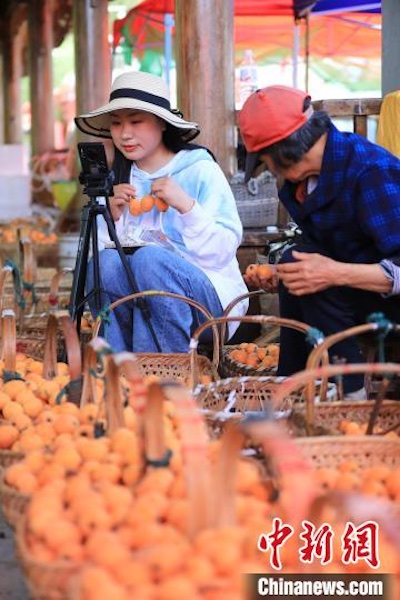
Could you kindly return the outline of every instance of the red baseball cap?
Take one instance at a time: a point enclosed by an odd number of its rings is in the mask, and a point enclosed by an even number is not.
[[[291,87],[280,85],[273,85],[261,89],[253,93],[245,102],[239,114],[238,124],[244,145],[248,153],[246,163],[246,171],[245,182],[249,179],[259,159],[258,151],[286,138],[303,126],[308,119],[312,111],[304,110],[304,102],[307,98],[311,98],[308,93]]]

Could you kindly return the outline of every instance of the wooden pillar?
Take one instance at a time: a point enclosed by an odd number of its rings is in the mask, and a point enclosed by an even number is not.
[[[31,139],[32,155],[40,154],[53,149],[54,143],[52,64],[53,33],[52,18],[52,0],[31,0],[28,4],[28,42],[31,110],[32,121],[31,126]]]
[[[236,169],[236,158],[235,154],[236,142],[234,91],[234,0],[175,0],[175,12],[176,34],[179,41],[177,45],[177,89],[178,105],[187,119],[197,121],[201,128],[201,134],[195,141],[208,147],[215,155],[222,169],[229,178]]]
[[[107,102],[109,97],[111,82],[111,58],[110,45],[108,39],[108,23],[107,0],[73,0],[73,25],[75,40],[75,61],[76,83],[77,115],[89,111]],[[88,136],[84,136],[85,141],[88,141]],[[84,134],[78,133],[79,137]]]
[[[109,32],[108,17],[108,0],[72,0],[74,45],[76,84],[76,113],[81,114],[94,109],[107,102],[109,97],[111,84],[111,51],[108,36]],[[64,214],[59,223],[59,231],[78,231],[81,217],[81,209],[87,200],[80,185],[77,193],[69,207],[68,213]],[[92,137],[76,130],[75,137],[76,142],[101,141],[97,137]],[[80,168],[77,149],[75,145],[73,161],[79,173]]]
[[[4,131],[0,137],[3,143],[18,144],[22,142],[21,96],[20,85],[22,74],[22,57],[23,35],[20,26],[19,19],[15,13],[14,18],[7,19],[3,26],[2,33],[2,78],[4,91],[2,100],[3,106],[1,113],[4,117],[2,126]]]
[[[11,105],[11,95],[10,91],[12,87],[11,83],[13,79],[12,68],[12,40],[10,19],[8,19],[2,23],[1,47],[2,53],[2,91],[2,102],[3,108],[2,115],[3,143],[10,143],[13,115]]]

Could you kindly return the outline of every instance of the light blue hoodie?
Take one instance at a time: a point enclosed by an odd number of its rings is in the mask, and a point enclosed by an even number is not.
[[[195,202],[192,210],[184,214],[171,207],[164,213],[160,213],[156,208],[137,217],[131,215],[127,206],[125,212],[116,224],[116,228],[119,239],[123,239],[132,227],[140,227],[144,229],[154,229],[162,232],[178,254],[201,269],[208,277],[214,286],[224,309],[236,297],[248,291],[241,274],[236,256],[237,250],[241,242],[243,231],[232,190],[222,170],[205,149],[180,150],[168,164],[157,171],[150,174],[140,169],[134,163],[131,169],[130,182],[136,189],[138,198],[150,193],[151,184],[154,179],[167,176],[172,177]],[[104,220],[99,220],[99,247],[110,241]],[[244,300],[233,309],[231,315],[242,315],[247,312],[248,301]],[[240,323],[229,323],[229,332],[231,336]]]

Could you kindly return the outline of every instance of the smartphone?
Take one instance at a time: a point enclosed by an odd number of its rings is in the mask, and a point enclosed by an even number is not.
[[[78,151],[80,160],[82,167],[82,173],[85,175],[91,175],[97,177],[103,177],[108,175],[109,171],[104,144],[96,142],[86,142],[78,143]]]

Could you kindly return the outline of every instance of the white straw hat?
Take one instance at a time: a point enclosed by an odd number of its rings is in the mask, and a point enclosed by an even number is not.
[[[80,115],[75,118],[76,126],[83,132],[100,138],[111,138],[110,129],[110,112],[122,109],[133,109],[149,112],[159,117],[177,129],[179,134],[183,140],[190,141],[200,133],[200,129],[197,123],[184,120],[180,112],[171,108],[169,90],[163,79],[157,76],[145,72],[129,71],[117,76],[112,85],[109,102],[103,106],[86,114]]]

